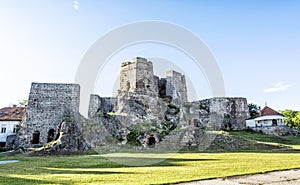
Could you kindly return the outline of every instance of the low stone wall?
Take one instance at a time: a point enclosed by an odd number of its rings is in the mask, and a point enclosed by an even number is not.
[[[261,132],[265,134],[279,136],[292,136],[299,135],[299,131],[288,126],[272,126],[268,127],[258,127],[250,128],[253,130],[259,132]]]

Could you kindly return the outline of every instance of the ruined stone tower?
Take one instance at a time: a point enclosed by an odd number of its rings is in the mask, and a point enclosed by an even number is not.
[[[130,92],[148,95],[153,96],[167,96],[172,98],[173,103],[181,104],[188,102],[186,85],[185,76],[180,73],[173,70],[167,72],[167,78],[160,78],[153,74],[153,67],[152,62],[144,58],[140,57],[135,57],[132,62],[124,62],[121,64],[120,81],[120,92]]]
[[[147,60],[147,59],[139,57],[135,57],[132,62],[124,62],[121,64],[120,81],[120,91],[131,92],[150,95],[156,95],[158,94],[157,89],[157,87],[154,82],[153,67],[152,62]]]
[[[187,96],[187,90],[186,85],[185,76],[180,73],[173,70],[167,72],[166,85],[166,95],[171,96],[174,102],[178,104],[186,103],[188,101]]]
[[[17,137],[17,146],[30,147],[34,145],[44,145],[52,141],[59,139],[64,146],[64,148],[79,150],[85,147],[84,139],[82,137],[77,126],[77,121],[79,117],[79,108],[80,86],[77,84],[66,84],[44,83],[32,83],[31,89],[30,91],[26,113],[26,119],[22,125]]]

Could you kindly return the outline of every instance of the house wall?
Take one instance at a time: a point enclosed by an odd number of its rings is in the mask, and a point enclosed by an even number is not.
[[[255,127],[256,125],[254,120],[252,119],[250,120],[246,120],[246,127]]]
[[[267,116],[261,116],[254,119],[246,120],[246,126],[249,127],[268,127],[273,126],[273,120],[275,119],[277,122],[277,126],[284,126],[284,117],[276,115],[269,115]]]
[[[0,121],[0,142],[6,142],[7,136],[11,135],[15,135],[17,133],[12,132],[14,131],[14,127],[17,126],[19,127],[21,121]],[[6,128],[6,132],[5,133],[1,133],[1,131],[4,126]]]
[[[269,126],[273,126],[273,121],[272,120],[274,119],[268,119],[270,120],[265,120],[255,121],[255,124],[258,126],[264,126],[262,127]],[[277,126],[283,126],[284,125],[284,121],[283,121],[280,119],[276,119],[277,121]]]

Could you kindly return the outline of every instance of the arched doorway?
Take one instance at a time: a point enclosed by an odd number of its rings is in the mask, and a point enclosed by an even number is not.
[[[40,132],[38,131],[34,131],[31,142],[31,144],[39,144],[40,134]]]
[[[151,136],[148,135],[146,139],[146,145],[151,148],[154,148],[155,146],[156,140],[153,134],[149,135]]]
[[[278,120],[274,119],[272,121],[272,126],[277,126],[277,121]]]
[[[54,131],[55,133],[54,129],[50,129],[48,132],[47,142],[50,142],[54,140]]]

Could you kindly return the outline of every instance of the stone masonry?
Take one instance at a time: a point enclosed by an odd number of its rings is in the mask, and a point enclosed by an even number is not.
[[[116,97],[103,97],[93,94],[90,97],[90,101],[88,109],[88,120],[79,115],[79,106],[80,88],[78,84],[32,83],[25,119],[22,124],[17,136],[15,148],[21,147],[25,148],[36,147],[48,148],[51,153],[65,153],[88,149],[89,147],[86,143],[88,142],[90,146],[103,146],[106,142],[106,138],[113,137],[119,142],[126,144],[135,135],[134,139],[142,144],[149,135],[168,138],[168,133],[188,127],[192,127],[191,132],[187,132],[186,141],[181,141],[189,146],[191,143],[197,144],[197,137],[201,137],[201,133],[193,130],[203,128],[211,130],[219,130],[223,129],[232,130],[241,130],[246,128],[245,119],[249,118],[249,113],[247,105],[247,100],[244,98],[236,98],[220,97],[192,102],[188,102],[187,91],[185,76],[178,72],[174,71],[168,71],[165,78],[160,78],[154,75],[152,62],[140,57],[136,57],[130,62],[123,62],[121,65],[120,80],[120,88]],[[156,139],[160,142],[163,139]],[[151,129],[149,131],[145,130],[147,128]],[[192,140],[190,136],[195,137]]]
[[[180,73],[173,70],[167,72],[166,85],[166,94],[167,96],[171,96],[176,104],[182,104],[187,102],[188,101],[187,96],[187,92],[186,85],[185,76]]]
[[[153,66],[151,61],[147,61],[147,59],[139,57],[135,57],[132,62],[123,62],[121,66],[120,81],[120,89],[121,91],[132,92],[137,92],[142,93],[153,96],[157,95],[157,88],[154,84]]]
[[[234,98],[228,97],[214,97],[216,98],[207,99],[189,103],[184,106],[184,115],[189,125],[193,125],[197,127],[204,127],[208,129],[215,130],[225,129],[226,130],[241,130],[245,129],[246,125],[246,119],[250,117],[249,112],[247,105],[247,99],[238,97]]]
[[[188,102],[186,85],[185,76],[178,72],[172,70],[167,72],[167,78],[159,78],[153,74],[153,67],[152,62],[140,57],[135,57],[132,62],[124,62],[121,64],[120,81],[120,92],[129,92],[143,94],[150,96],[158,96],[162,97],[167,96],[171,97],[175,104],[180,104]]]
[[[31,147],[35,145],[44,145],[60,137],[62,137],[61,132],[66,127],[63,125],[68,125],[67,127],[68,133],[73,133],[72,137],[76,136],[78,145],[83,145],[81,140],[83,140],[80,135],[76,122],[79,117],[79,106],[80,88],[78,84],[65,84],[43,83],[32,83],[28,101],[25,120],[21,127],[20,131],[18,132],[17,145],[25,147]]]
[[[112,97],[100,97],[100,96],[95,94],[91,94],[90,96],[89,109],[88,114],[88,118],[91,119],[95,118],[97,116],[96,114],[100,112],[98,111],[102,111],[104,113],[114,112],[115,106],[116,108],[116,103],[117,99]]]

